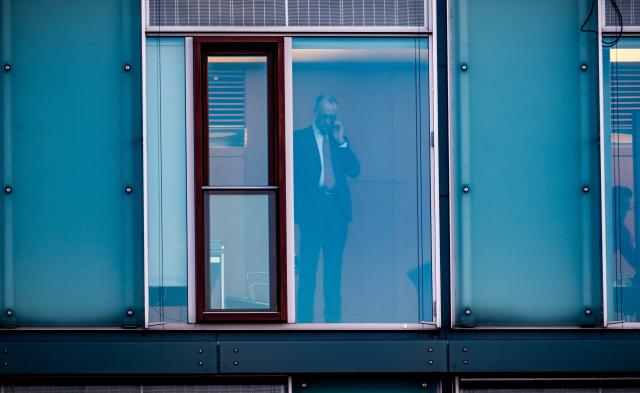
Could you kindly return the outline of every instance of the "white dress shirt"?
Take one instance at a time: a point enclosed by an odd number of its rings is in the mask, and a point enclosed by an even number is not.
[[[312,126],[319,154],[321,165],[321,170],[318,185],[320,187],[324,187],[325,183],[324,182],[324,160],[322,147],[324,138],[325,137],[321,132],[313,121]],[[345,148],[348,146],[348,142],[346,141],[339,145],[340,148]]]

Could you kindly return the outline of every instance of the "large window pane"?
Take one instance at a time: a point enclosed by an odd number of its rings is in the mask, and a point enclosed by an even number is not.
[[[592,1],[561,2],[550,0],[505,3],[501,0],[455,0],[450,3],[452,24],[451,57],[452,104],[451,108],[452,194],[452,259],[455,269],[455,323],[459,325],[548,325],[593,326],[599,324],[601,313],[599,161],[598,138],[598,70],[597,41],[593,35],[580,32],[578,21],[586,19]],[[531,21],[543,19],[544,29]]]
[[[274,276],[272,269],[275,252],[275,220],[273,214],[275,207],[274,194],[237,195],[209,194],[205,211],[208,227],[204,229],[207,233],[206,254],[206,297],[208,310],[244,310],[249,309],[268,310],[272,308],[273,290],[272,280]]]
[[[217,186],[263,186],[268,184],[268,154],[269,150],[268,133],[267,56],[208,56],[208,81],[209,173],[209,184]]]
[[[427,39],[357,38],[298,38],[293,41],[294,147],[294,187],[296,234],[297,322],[386,323],[432,321],[430,224],[430,205],[428,73]]]
[[[640,322],[640,286],[638,266],[639,257],[637,246],[639,220],[638,215],[640,199],[636,196],[640,176],[638,143],[636,139],[640,131],[640,110],[638,98],[640,91],[637,80],[640,76],[640,41],[636,39],[623,39],[614,48],[605,48],[603,55],[605,86],[605,115],[607,131],[605,135],[606,167],[606,214],[608,218],[607,227],[607,264],[608,318],[610,323],[621,322]]]

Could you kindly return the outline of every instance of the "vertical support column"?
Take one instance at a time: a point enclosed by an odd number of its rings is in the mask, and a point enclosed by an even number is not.
[[[7,318],[6,311],[12,309],[14,304],[13,293],[13,210],[13,197],[5,193],[2,198],[4,207],[3,238],[3,307],[0,311],[2,315],[3,324],[13,324]],[[12,104],[11,95],[12,83],[11,72],[0,70],[4,73],[2,83],[3,122],[2,126],[3,134],[3,188],[8,185],[13,185],[12,170]],[[2,53],[1,60],[4,65],[12,63],[11,0],[2,0]]]
[[[195,186],[194,149],[194,109],[193,46],[193,37],[185,37],[185,44],[186,107],[186,143],[187,171],[186,175],[187,183],[187,227],[188,235],[187,239],[188,249],[188,323],[196,323],[196,256],[195,247],[196,240],[195,229],[196,225],[195,220],[195,199],[194,190]]]
[[[593,241],[592,237],[593,227],[592,209],[593,199],[597,197],[595,190],[597,182],[590,170],[593,166],[591,153],[595,139],[591,137],[595,131],[595,125],[591,125],[591,101],[590,90],[591,77],[596,65],[589,63],[592,57],[589,48],[588,41],[594,39],[590,33],[582,33],[578,42],[578,53],[580,64],[576,64],[576,72],[580,72],[578,97],[579,113],[579,130],[581,137],[581,143],[579,147],[580,173],[580,180],[582,184],[584,196],[581,201],[582,286],[582,293],[584,309],[584,323],[590,325],[595,324],[593,290],[592,286],[593,280]],[[585,19],[589,11],[589,4],[582,0],[578,4],[578,11],[576,15],[576,23],[578,24]],[[581,186],[577,183],[576,187]]]

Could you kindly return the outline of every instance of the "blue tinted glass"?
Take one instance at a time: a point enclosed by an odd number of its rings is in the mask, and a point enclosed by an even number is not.
[[[432,321],[430,224],[430,205],[428,71],[428,49],[426,39],[297,38],[293,42],[294,155],[294,188],[296,232],[297,322],[389,323]]]
[[[598,134],[598,61],[596,35],[580,32],[580,22],[586,18],[592,1],[561,2],[550,0],[523,2],[456,0],[451,3],[452,146],[453,260],[455,264],[456,290],[456,323],[462,325],[594,325],[600,322],[601,308]],[[544,28],[539,27],[538,20],[545,20]]]
[[[147,112],[148,158],[149,264],[148,268],[149,280],[149,322],[187,322],[187,246],[186,149],[185,130],[186,124],[185,93],[185,55],[184,38],[174,37],[154,38],[147,38]]]
[[[615,47],[603,49],[603,66],[605,106],[605,125],[607,131],[605,135],[606,201],[607,231],[607,266],[608,316],[609,322],[638,322],[640,306],[639,256],[637,246],[640,221],[637,216],[640,200],[637,196],[640,169],[639,167],[640,145],[635,140],[640,132],[640,114],[637,97],[640,93],[637,81],[640,76],[640,41],[636,39],[623,39]]]
[[[273,300],[271,281],[274,277],[275,259],[275,193],[234,195],[230,194],[207,194],[205,200],[206,239],[205,243],[205,288],[207,303],[205,307],[209,310],[270,310]]]
[[[264,186],[269,184],[268,171],[268,155],[269,151],[268,132],[267,56],[208,56],[208,104],[209,184],[217,186]]]
[[[2,61],[11,64],[11,71],[0,76],[0,88],[2,92],[1,165],[2,184],[12,185],[13,193],[2,195],[1,260],[0,300],[4,324],[29,325],[141,325],[144,321],[143,296],[143,267],[140,27],[139,2],[59,0],[54,2],[41,0],[28,1],[8,0],[2,2]],[[14,311],[11,317],[6,314],[7,309]]]

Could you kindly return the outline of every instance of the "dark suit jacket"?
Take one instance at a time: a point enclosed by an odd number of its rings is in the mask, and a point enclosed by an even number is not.
[[[331,152],[335,182],[335,186],[332,192],[338,200],[339,208],[337,212],[331,212],[321,211],[323,205],[320,203],[323,196],[321,190],[318,185],[321,172],[321,166],[320,155],[312,126],[294,132],[294,206],[295,222],[300,223],[311,222],[325,214],[337,214],[337,218],[350,223],[352,216],[352,207],[350,191],[346,176],[357,177],[360,172],[360,163],[351,148],[351,144],[344,148],[340,148],[334,138],[330,137]]]

